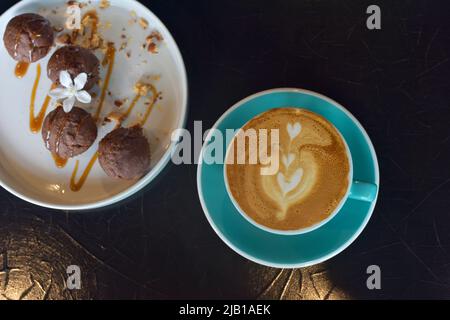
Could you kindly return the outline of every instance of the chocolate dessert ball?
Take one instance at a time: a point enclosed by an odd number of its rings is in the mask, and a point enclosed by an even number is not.
[[[10,20],[6,28],[3,38],[5,47],[12,58],[18,61],[29,63],[35,62],[41,59],[47,55],[53,45],[54,37],[53,29],[49,21],[43,17],[36,14],[28,13],[17,16]]]
[[[63,159],[68,159],[76,156],[88,150],[95,140],[97,136],[97,129],[96,124],[91,115],[83,109],[74,106],[69,113],[65,113],[62,107],[57,107],[55,110],[48,114],[43,124],[42,135],[47,149],[58,156]]]
[[[86,73],[88,76],[88,80],[84,88],[86,90],[91,89],[99,79],[99,65],[100,63],[97,57],[93,54],[91,50],[77,46],[65,46],[55,51],[55,52],[50,59],[47,66],[47,73],[49,78],[55,83],[59,84],[59,76],[61,71],[68,71],[72,78],[73,79],[81,73]]]
[[[99,161],[101,166],[109,177],[129,180],[139,178],[145,174],[150,165],[150,147],[146,138],[144,137],[142,128],[138,125],[130,128],[120,128],[116,129],[107,135],[99,144]]]

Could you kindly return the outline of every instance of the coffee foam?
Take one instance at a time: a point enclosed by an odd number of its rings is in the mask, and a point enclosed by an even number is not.
[[[278,172],[274,175],[267,176],[261,175],[262,163],[254,164],[227,164],[226,173],[229,186],[232,195],[242,210],[252,219],[258,223],[267,227],[278,230],[296,230],[312,226],[327,218],[338,206],[348,190],[350,166],[345,144],[336,129],[324,118],[307,110],[295,108],[280,108],[268,111],[250,121],[244,126],[242,130],[253,129],[257,130],[264,129],[279,129],[280,148],[279,153],[280,164]],[[228,157],[237,155],[228,152]],[[248,152],[248,143],[244,149]],[[226,163],[234,163],[228,159]]]

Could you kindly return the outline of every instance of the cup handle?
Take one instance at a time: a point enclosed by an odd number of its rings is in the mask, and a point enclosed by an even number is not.
[[[377,194],[378,188],[378,186],[374,184],[361,181],[353,181],[350,191],[349,198],[361,201],[372,202],[375,198]]]

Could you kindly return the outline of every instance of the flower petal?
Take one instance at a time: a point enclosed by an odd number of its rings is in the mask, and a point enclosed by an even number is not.
[[[75,103],[75,97],[73,96],[70,97],[64,100],[63,104],[63,108],[66,113],[69,113],[72,109]]]
[[[71,76],[68,71],[61,71],[59,76],[59,80],[61,84],[61,85],[67,88],[72,88],[73,86],[73,82]]]
[[[58,88],[51,90],[48,94],[51,98],[59,100],[62,99],[68,98],[71,94],[67,89],[63,88]]]
[[[82,90],[87,82],[88,77],[86,73],[81,73],[74,79],[75,88],[77,91]]]
[[[92,99],[90,94],[87,91],[83,90],[84,91],[80,91],[76,92],[75,97],[76,95],[77,100],[81,102],[82,103],[86,103],[84,104],[90,103]]]

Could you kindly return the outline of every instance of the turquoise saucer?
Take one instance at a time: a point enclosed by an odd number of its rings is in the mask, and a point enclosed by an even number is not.
[[[349,198],[336,216],[324,225],[313,231],[298,235],[279,235],[262,230],[249,222],[236,210],[227,193],[223,175],[223,164],[208,164],[203,160],[203,152],[207,142],[201,151],[197,174],[198,193],[205,215],[212,227],[221,239],[232,249],[246,258],[262,265],[281,268],[293,268],[309,266],[322,262],[338,254],[351,244],[359,235],[367,224],[373,212],[378,194],[372,202],[359,201]],[[238,129],[253,117],[272,108],[287,107],[297,107],[307,109],[322,115],[332,123],[343,135],[349,147],[353,162],[353,179],[372,183],[379,186],[379,171],[377,157],[371,141],[361,124],[343,107],[336,102],[322,95],[306,90],[285,88],[270,90],[258,93],[240,101],[223,114],[213,127],[224,133],[226,129]]]

